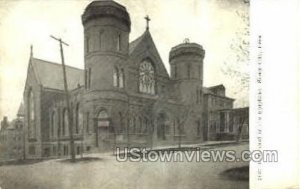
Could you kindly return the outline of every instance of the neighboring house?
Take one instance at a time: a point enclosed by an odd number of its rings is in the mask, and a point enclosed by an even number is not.
[[[68,88],[70,92],[71,106],[71,122],[69,122],[68,113],[65,98],[62,68],[60,64],[34,58],[31,52],[24,94],[25,116],[25,140],[26,158],[33,158],[67,156],[70,152],[69,142],[70,138],[69,127],[73,127],[76,153],[96,151],[105,151],[117,146],[153,146],[169,144],[201,142],[210,139],[212,134],[208,127],[210,114],[220,109],[232,109],[234,100],[225,96],[225,87],[221,85],[209,88],[203,87],[203,60],[206,53],[200,44],[186,42],[173,47],[170,52],[169,59],[171,74],[168,74],[153,40],[148,25],[145,32],[134,41],[129,42],[131,23],[130,17],[125,7],[113,1],[95,1],[89,4],[82,15],[82,21],[84,29],[84,69],[66,66]]]
[[[1,122],[0,139],[0,149],[1,153],[0,158],[2,160],[16,160],[23,159],[25,158],[24,147],[24,130],[23,132],[24,126],[24,115],[23,104],[21,104],[17,116],[17,118],[10,122],[8,122],[7,117],[4,117],[3,121]]]

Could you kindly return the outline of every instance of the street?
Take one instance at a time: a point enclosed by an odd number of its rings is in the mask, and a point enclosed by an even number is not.
[[[228,189],[240,189],[249,188],[247,181],[241,181],[231,180],[220,176],[220,173],[230,168],[245,166],[248,162],[236,162],[232,163],[224,162],[151,162],[144,163],[136,162],[120,162],[116,161],[116,157],[110,154],[98,154],[99,158],[92,161],[80,161],[75,163],[71,163],[63,160],[48,160],[33,164],[23,165],[0,166],[0,185],[1,189],[16,189],[20,188],[25,189],[91,189],[105,188],[110,189],[124,188],[135,189],[161,188],[180,189],[207,189]],[[234,150],[238,153],[249,148],[248,144],[237,145],[217,148],[215,149]]]

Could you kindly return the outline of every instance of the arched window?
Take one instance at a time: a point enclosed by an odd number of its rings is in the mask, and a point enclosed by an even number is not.
[[[63,111],[63,118],[62,131],[62,135],[65,136],[67,135],[67,131],[69,126],[68,113],[68,111],[66,107]]]
[[[124,87],[124,70],[125,69],[121,68],[119,74],[119,87],[122,88]]]
[[[136,132],[136,120],[134,116],[133,116],[130,121],[130,126],[131,130],[130,128],[131,132],[131,133],[135,134]]]
[[[139,125],[137,133],[142,133],[143,122],[142,117],[139,117]]]
[[[102,40],[103,36],[103,33],[105,32],[101,31],[99,33],[99,50],[102,50],[103,42],[103,38]]]
[[[31,88],[28,96],[28,115],[29,113],[28,118],[29,116],[28,125],[28,130],[29,136],[30,138],[35,137],[36,132],[35,117],[35,105],[33,93],[32,89]]]
[[[108,114],[106,110],[101,110],[98,115],[97,117],[98,119],[98,127],[106,128],[110,126],[110,121],[107,119],[109,118]]]
[[[50,129],[50,135],[52,138],[55,134],[56,122],[57,122],[56,113],[54,110],[51,115],[51,119],[50,124],[51,122]]]
[[[189,63],[187,66],[187,78],[190,79],[191,77],[191,65]]]
[[[124,126],[123,117],[121,112],[119,112],[119,125],[120,123],[119,128],[120,133],[124,132]]]
[[[149,125],[148,127],[148,119],[146,118],[144,118],[144,122],[142,131],[145,135],[147,133],[148,129]]]
[[[79,105],[81,104],[77,103],[75,112],[76,116],[75,114],[76,121],[75,122],[75,133],[78,134],[80,129],[82,125],[82,113],[80,111],[80,107]]]
[[[90,37],[88,36],[86,36],[86,53],[89,53],[90,51]]]
[[[147,59],[140,64],[139,73],[139,91],[144,93],[151,94],[155,94],[155,77],[154,79],[155,74],[154,69],[151,63]]]
[[[90,113],[88,111],[86,114],[86,133],[90,133],[91,132],[90,127],[90,119],[89,121],[90,117]]]
[[[117,47],[117,51],[121,51],[121,34],[118,34],[117,41],[117,45],[116,43]]]
[[[118,87],[119,85],[119,71],[117,67],[114,67],[113,74],[113,85],[114,87]]]
[[[108,114],[106,110],[101,110],[98,115],[98,118],[101,119],[107,119],[108,118]]]
[[[201,132],[201,121],[200,120],[201,119],[197,120],[197,136],[200,136]]]

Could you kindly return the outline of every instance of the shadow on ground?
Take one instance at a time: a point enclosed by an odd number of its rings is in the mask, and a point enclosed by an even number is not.
[[[9,166],[24,165],[28,165],[43,162],[41,161],[45,161],[42,159],[29,159],[25,160],[14,160],[10,161],[0,162],[0,166]]]
[[[249,181],[249,166],[242,166],[244,167],[240,167],[228,169],[224,171],[220,174],[221,177],[226,178],[231,180],[242,181]]]
[[[84,157],[82,158],[76,158],[75,160],[67,159],[61,160],[58,162],[65,163],[86,163],[98,161],[102,161],[104,160],[103,158],[93,157]]]

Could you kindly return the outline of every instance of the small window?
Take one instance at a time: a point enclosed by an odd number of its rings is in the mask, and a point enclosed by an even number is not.
[[[89,152],[91,149],[90,145],[89,147],[88,145],[86,148],[86,152],[87,150]]]
[[[80,146],[77,146],[77,150],[76,148],[77,153],[75,154],[80,155]]]
[[[119,73],[119,86],[120,88],[124,88],[124,69],[122,68]]]
[[[196,103],[199,104],[199,89],[197,89],[196,92]]]
[[[197,120],[197,136],[200,136],[201,130],[201,121],[199,120]]]
[[[86,53],[90,52],[90,39],[87,35],[86,40]]]
[[[90,129],[89,126],[90,128],[89,123],[89,116],[90,118],[89,113],[88,111],[86,114],[86,120],[87,118],[86,123],[86,132],[89,133],[90,131]]]
[[[31,147],[30,145],[28,150],[30,155],[35,155],[35,146],[31,145]]]
[[[191,75],[191,65],[189,63],[187,66],[187,78],[190,79]]]
[[[117,43],[117,51],[121,51],[121,34],[118,34]]]
[[[63,112],[63,122],[62,131],[62,135],[65,136],[67,135],[67,132],[69,124],[68,111],[66,107]]]
[[[174,65],[174,78],[177,78],[177,65]]]
[[[99,50],[103,49],[102,48],[103,42],[103,38],[102,40],[103,36],[103,31],[100,31],[99,34]]]
[[[119,85],[119,71],[117,67],[115,67],[113,73],[113,85],[114,87],[118,87]]]
[[[85,87],[87,90],[88,86],[88,71],[89,70],[85,69]]]
[[[91,68],[89,68],[88,71],[88,87],[90,90],[91,82],[91,76],[92,72],[91,74]]]

